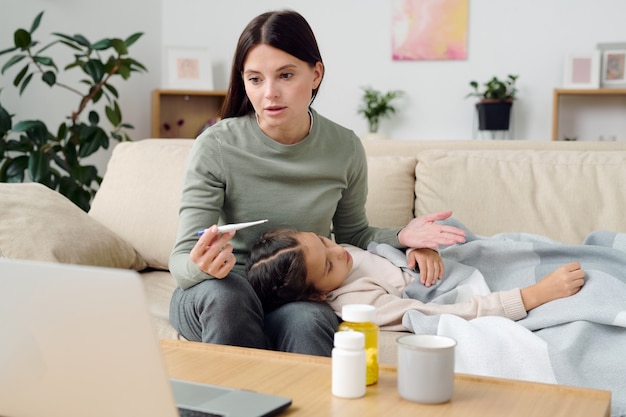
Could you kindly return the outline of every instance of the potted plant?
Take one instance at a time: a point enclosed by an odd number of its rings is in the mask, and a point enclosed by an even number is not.
[[[49,86],[62,88],[78,96],[76,108],[68,112],[67,118],[53,129],[40,120],[24,120],[13,124],[13,115],[0,103],[0,182],[22,182],[29,179],[43,184],[63,194],[84,210],[88,211],[93,197],[102,179],[95,166],[85,164],[82,160],[102,148],[107,149],[111,138],[120,141],[131,140],[124,130],[134,128],[123,121],[119,102],[118,90],[111,82],[115,76],[127,80],[133,72],[144,72],[147,68],[129,56],[128,48],[141,37],[143,33],[136,33],[125,39],[105,38],[93,43],[80,33],[72,36],[60,33],[52,33],[57,38],[43,48],[33,37],[44,15],[42,11],[36,17],[29,30],[23,29],[16,30],[13,38],[14,46],[0,51],[0,55],[12,54],[0,69],[2,74],[19,63],[21,68],[11,83],[19,89],[20,96],[33,79],[39,79]],[[45,52],[54,45],[61,45],[70,49],[72,61],[60,68]],[[73,69],[81,70],[80,87],[69,86],[60,80],[62,73]],[[106,118],[112,127],[108,134],[99,124]],[[105,118],[99,115],[103,110]]]
[[[478,82],[472,81],[469,83],[473,90],[465,97],[476,97],[480,100],[476,105],[479,123],[479,130],[508,130],[510,122],[510,115],[513,102],[516,98],[517,91],[516,84],[519,75],[508,75],[506,79],[500,80],[495,76],[483,84],[481,89]]]
[[[358,110],[358,113],[364,115],[368,124],[368,131],[373,134],[378,132],[379,124],[381,118],[388,117],[396,112],[396,109],[391,102],[395,99],[403,95],[403,92],[399,90],[394,90],[383,93],[370,87],[363,87],[362,103]]]

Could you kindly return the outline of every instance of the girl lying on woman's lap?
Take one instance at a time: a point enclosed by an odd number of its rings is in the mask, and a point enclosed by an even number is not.
[[[288,229],[266,232],[252,250],[247,265],[247,277],[263,304],[264,310],[269,311],[292,301],[311,300],[326,301],[339,316],[342,306],[348,304],[369,304],[377,307],[376,324],[387,330],[403,330],[402,317],[407,310],[418,310],[427,315],[449,313],[468,319],[482,316],[495,315],[517,320],[524,318],[529,310],[556,299],[570,296],[578,292],[583,285],[585,274],[578,262],[566,263],[547,275],[537,283],[521,289],[515,288],[482,296],[476,295],[466,302],[451,304],[425,303],[419,300],[403,298],[403,289],[415,278],[383,257],[350,245],[340,245],[327,238],[315,234]],[[429,288],[442,278],[444,271],[442,258],[438,252],[430,249],[413,249],[411,255],[416,258],[421,283]]]

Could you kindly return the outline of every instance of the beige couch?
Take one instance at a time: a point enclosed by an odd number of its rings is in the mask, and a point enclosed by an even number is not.
[[[476,233],[488,235],[500,232],[521,231],[541,234],[569,243],[579,243],[589,231],[607,229],[626,232],[626,142],[549,142],[527,141],[403,141],[380,140],[364,142],[368,155],[370,191],[367,208],[371,224],[378,226],[402,226],[415,215],[452,209],[455,216]],[[119,144],[114,151],[101,187],[88,214],[83,213],[61,196],[37,184],[0,184],[0,256],[135,269],[141,271],[159,338],[178,338],[177,332],[168,324],[169,299],[175,284],[167,270],[168,257],[175,239],[178,203],[185,162],[193,140],[179,139],[147,139],[141,141]],[[380,340],[380,362],[393,364],[396,360],[395,338],[398,333],[382,332]]]

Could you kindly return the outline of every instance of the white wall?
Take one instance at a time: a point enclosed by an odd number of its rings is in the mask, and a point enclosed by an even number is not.
[[[626,3],[622,0],[470,0],[468,59],[463,61],[394,62],[391,58],[391,1],[371,0],[321,0],[313,1],[291,0],[247,0],[227,2],[222,0],[163,0],[163,44],[209,45],[213,57],[216,88],[226,88],[228,70],[236,40],[246,23],[260,12],[285,7],[295,9],[305,16],[316,34],[327,69],[326,77],[315,107],[326,116],[352,128],[359,134],[365,131],[366,123],[356,112],[361,94],[360,86],[369,85],[381,90],[402,89],[407,92],[404,109],[392,122],[383,123],[381,129],[394,139],[472,139],[474,115],[472,99],[465,99],[471,80],[485,81],[493,75],[504,76],[510,73],[519,75],[519,98],[514,107],[515,137],[519,139],[549,140],[551,136],[552,90],[562,85],[564,57],[568,54],[595,50],[597,42],[626,41],[622,17],[626,15]],[[626,125],[614,117],[608,117],[588,126],[579,139],[596,139],[598,134],[613,131],[619,139],[626,140]],[[626,100],[617,99],[621,113],[626,109]],[[571,106],[564,106],[565,117]],[[602,113],[615,111],[610,106]]]
[[[394,139],[471,139],[473,130],[473,101],[464,97],[469,91],[468,82],[473,79],[484,81],[494,75],[519,74],[519,98],[514,107],[515,137],[519,139],[549,140],[551,135],[552,91],[562,83],[563,59],[568,53],[593,51],[598,42],[626,41],[622,17],[626,15],[626,2],[622,0],[470,0],[468,59],[464,61],[395,62],[391,60],[391,0],[236,0],[106,0],[0,0],[0,50],[9,47],[16,27],[29,27],[39,10],[46,10],[39,34],[46,36],[52,32],[81,33],[93,41],[105,36],[125,37],[139,30],[146,33],[131,49],[132,55],[150,69],[147,74],[135,75],[127,82],[119,83],[125,120],[136,127],[130,134],[136,139],[150,136],[150,92],[161,85],[161,60],[163,47],[167,45],[208,46],[212,55],[215,89],[225,89],[234,46],[243,27],[257,14],[271,9],[292,8],[302,13],[314,28],[328,71],[315,106],[323,114],[361,134],[366,130],[366,123],[357,113],[362,86],[369,85],[381,90],[402,89],[407,93],[401,112],[390,122],[383,122],[381,129]],[[20,120],[37,117],[57,124],[75,105],[76,97],[62,91],[54,92],[42,84],[36,86],[34,81],[21,99],[11,84],[15,72],[0,77],[2,103]],[[626,107],[626,98],[615,98],[608,100],[590,100],[570,100],[563,107],[564,119],[582,133],[579,139],[596,139],[599,134],[616,134],[619,140],[626,140],[626,118],[620,117]],[[97,166],[105,167],[109,151],[95,157]],[[592,116],[580,117],[581,111]],[[1,56],[0,66],[7,60]]]

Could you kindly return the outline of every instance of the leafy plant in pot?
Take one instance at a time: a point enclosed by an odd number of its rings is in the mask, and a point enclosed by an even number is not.
[[[502,130],[508,130],[510,123],[510,115],[513,102],[516,98],[517,91],[516,82],[519,76],[517,75],[508,75],[506,79],[500,80],[495,76],[483,84],[481,89],[479,83],[473,80],[469,83],[473,90],[465,97],[476,97],[480,100],[476,105],[479,123],[479,130],[489,130],[493,131]]]
[[[404,93],[399,90],[392,90],[384,93],[369,87],[363,87],[362,103],[357,112],[366,118],[368,125],[368,131],[371,133],[377,133],[379,128],[380,118],[391,117],[391,115],[396,113],[396,109],[392,102],[395,99],[401,97]]]
[[[63,194],[85,211],[89,210],[92,199],[102,179],[99,175],[95,166],[86,164],[82,161],[102,148],[107,149],[111,138],[119,141],[132,140],[124,131],[134,127],[122,121],[118,90],[111,82],[116,76],[126,80],[135,72],[144,72],[147,68],[129,56],[128,48],[144,34],[138,32],[125,39],[107,38],[91,43],[85,36],[78,34],[72,36],[60,33],[52,33],[57,39],[42,47],[32,38],[44,15],[42,11],[35,18],[29,30],[19,29],[14,32],[14,46],[0,51],[0,55],[12,54],[1,70],[2,74],[19,63],[24,64],[13,80],[13,84],[21,95],[36,75],[49,87],[60,87],[79,96],[77,106],[57,128],[51,130],[42,120],[26,120],[13,124],[13,115],[0,103],[0,182],[21,182],[29,180],[41,183]],[[58,79],[62,72],[51,57],[44,54],[51,46],[59,44],[71,49],[73,60],[64,67],[63,72],[76,68],[82,70],[81,88],[69,86]],[[102,105],[94,106],[105,98],[104,113],[112,128],[108,134],[100,125]]]

